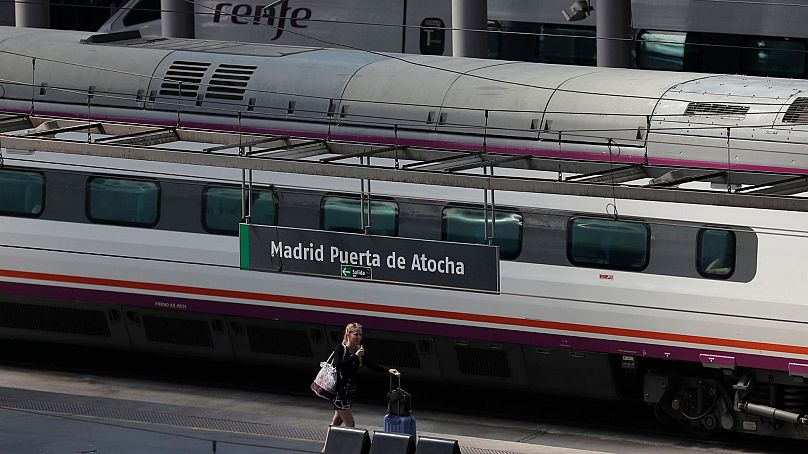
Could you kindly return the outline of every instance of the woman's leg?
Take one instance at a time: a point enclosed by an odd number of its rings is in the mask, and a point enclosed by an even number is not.
[[[354,418],[350,410],[336,410],[337,415],[335,415],[335,418],[339,417],[344,425],[344,426],[349,427],[354,427],[355,423]]]
[[[343,418],[341,418],[340,414],[341,410],[335,410],[331,423],[332,426],[340,426],[343,422]]]

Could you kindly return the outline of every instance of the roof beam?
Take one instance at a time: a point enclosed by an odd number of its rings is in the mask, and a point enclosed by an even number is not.
[[[280,136],[278,137],[264,137],[252,140],[246,142],[232,143],[221,145],[203,149],[204,152],[216,152],[228,149],[239,148],[245,147],[246,148],[254,146],[259,145],[280,141],[285,141],[289,140],[289,136]]]
[[[328,157],[320,159],[320,162],[325,163],[332,162],[340,160],[361,157],[372,156],[388,152],[403,150],[408,148],[405,146],[394,146],[390,147],[387,147],[365,150],[353,153],[348,153],[337,156]]]
[[[726,171],[699,171],[687,169],[678,169],[669,172],[659,177],[652,180],[647,186],[650,187],[666,187],[677,186],[684,183],[695,181],[703,180],[726,175]]]
[[[648,177],[647,173],[644,167],[640,165],[627,165],[601,171],[585,174],[570,176],[564,180],[586,183],[613,183],[617,184]]]
[[[95,143],[102,143],[108,145],[128,145],[151,146],[178,141],[179,137],[174,128],[167,128],[153,131],[138,132],[126,135],[108,137],[95,140]]]
[[[499,176],[463,174],[352,165],[336,165],[312,161],[300,161],[207,153],[203,152],[128,146],[101,145],[55,139],[3,135],[3,146],[11,150],[53,152],[78,155],[94,156],[239,169],[361,179],[465,188],[594,197],[695,204],[808,212],[808,202],[806,198],[752,195],[714,191],[689,191],[665,188],[654,188],[571,182],[560,182],[553,179],[523,178]]]
[[[803,177],[801,176],[772,182],[771,184],[765,185],[759,185],[739,190],[738,192],[755,195],[790,195],[799,194],[804,192],[808,192],[808,177]]]

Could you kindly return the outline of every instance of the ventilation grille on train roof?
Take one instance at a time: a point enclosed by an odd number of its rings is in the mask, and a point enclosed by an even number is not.
[[[170,66],[161,85],[159,94],[169,96],[196,97],[206,71],[211,63],[187,61],[175,61]]]
[[[257,68],[256,66],[237,65],[229,64],[221,64],[217,68],[212,76],[207,88],[206,99],[218,99],[239,101],[243,100],[246,89],[250,79]]]
[[[688,116],[699,115],[711,115],[734,116],[743,116],[749,111],[749,106],[712,103],[692,102],[687,105],[684,115]]]
[[[782,120],[785,123],[808,123],[808,98],[804,97],[796,99],[788,108]]]

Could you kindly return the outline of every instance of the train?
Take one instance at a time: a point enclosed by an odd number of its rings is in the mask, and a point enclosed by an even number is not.
[[[808,248],[808,184],[806,80],[609,68],[142,36],[136,31],[108,34],[0,27],[0,337],[316,369],[352,320],[364,324],[366,350],[415,379],[646,403],[663,419],[700,435],[728,431],[797,438],[808,438],[808,308],[802,255]]]

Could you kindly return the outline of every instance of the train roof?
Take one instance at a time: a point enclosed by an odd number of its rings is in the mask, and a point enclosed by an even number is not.
[[[201,109],[244,110],[250,102],[255,112],[271,113],[286,110],[293,100],[298,111],[319,115],[338,104],[346,120],[417,126],[434,123],[459,132],[484,127],[491,133],[527,138],[540,130],[576,132],[606,140],[634,141],[652,120],[658,129],[680,125],[683,116],[706,112],[710,108],[733,115],[731,126],[775,124],[785,105],[808,88],[808,81],[741,76],[544,64],[478,59],[396,54],[333,49],[139,36],[137,32],[96,35],[84,32],[0,28],[0,49],[15,53],[2,55],[7,80],[32,81],[31,57],[37,57],[35,85],[86,91],[91,86],[96,93],[110,93],[108,103],[115,105],[130,102],[125,95],[153,92],[159,105],[162,96],[168,105],[176,99],[177,91],[166,89],[167,82],[182,76],[191,97],[202,97]],[[233,72],[242,77],[244,89],[239,96],[217,96],[210,91],[224,91]],[[82,95],[54,90],[40,97],[42,101],[83,102]]]

